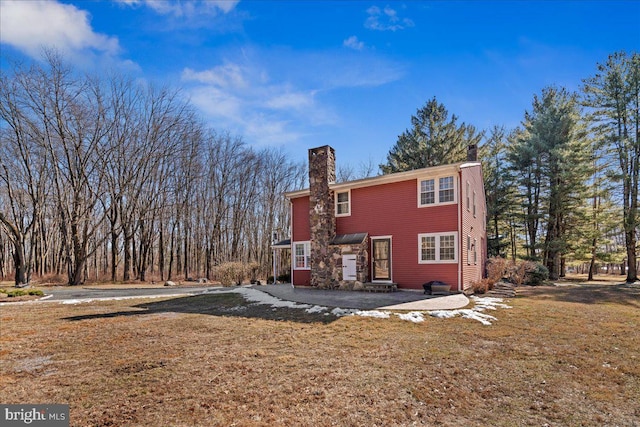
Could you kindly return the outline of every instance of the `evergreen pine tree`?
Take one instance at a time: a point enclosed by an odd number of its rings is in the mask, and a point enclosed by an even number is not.
[[[412,127],[401,134],[387,156],[387,163],[379,166],[384,174],[405,171],[458,162],[466,160],[467,149],[469,145],[478,145],[483,136],[481,132],[477,132],[474,126],[463,123],[457,124],[458,118],[454,115],[450,116],[444,105],[439,103],[434,97],[411,118]]]

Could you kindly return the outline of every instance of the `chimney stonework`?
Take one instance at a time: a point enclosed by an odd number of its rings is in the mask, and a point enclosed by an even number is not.
[[[329,189],[329,184],[335,182],[335,152],[333,148],[327,145],[309,150],[309,169],[310,209],[309,215],[311,240],[310,245],[311,286],[322,288],[331,288],[335,285],[333,277],[334,265],[329,246],[335,236],[336,224],[334,208],[334,199],[333,192]]]
[[[474,162],[478,160],[478,148],[476,144],[470,144],[469,146],[468,144],[467,155],[467,161],[474,161]]]

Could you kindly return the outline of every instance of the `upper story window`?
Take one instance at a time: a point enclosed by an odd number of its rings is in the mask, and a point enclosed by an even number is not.
[[[451,202],[455,201],[454,200],[454,180],[452,176],[448,177],[439,178],[439,203]]]
[[[470,211],[470,184],[468,180],[466,183],[466,207],[467,211]]]
[[[476,217],[476,193],[474,190],[473,195],[473,216]]]
[[[336,216],[350,216],[350,190],[342,192],[336,192],[335,199],[335,212]]]
[[[418,179],[418,192],[419,190],[418,201],[419,199],[418,206],[421,207],[429,206],[446,203],[452,203],[456,201],[456,190],[455,181],[453,176],[448,176],[446,177],[424,179]]]
[[[420,204],[422,205],[435,204],[435,179],[429,179],[420,181]]]

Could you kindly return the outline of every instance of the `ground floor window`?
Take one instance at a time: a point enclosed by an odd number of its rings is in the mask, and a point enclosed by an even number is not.
[[[298,270],[309,269],[310,267],[309,261],[310,255],[310,242],[306,241],[307,242],[293,242],[293,248],[294,256],[293,263],[294,269]]]
[[[418,235],[419,255],[419,263],[452,262],[457,262],[457,233],[424,233]]]

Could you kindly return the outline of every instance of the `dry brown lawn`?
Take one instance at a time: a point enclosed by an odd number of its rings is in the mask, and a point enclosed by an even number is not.
[[[444,319],[429,318],[417,324],[401,320],[311,315],[295,309],[278,309],[248,304],[237,294],[199,296],[159,300],[110,301],[70,305],[40,303],[0,307],[0,401],[4,403],[69,403],[72,426],[401,426],[418,425],[469,426],[639,426],[640,418],[640,288],[607,285],[529,288],[507,302],[514,308],[490,313],[499,319],[490,327],[464,318]]]

